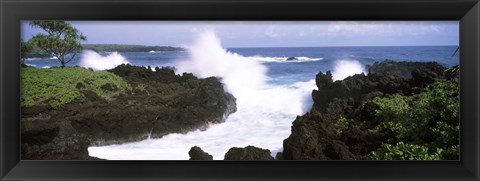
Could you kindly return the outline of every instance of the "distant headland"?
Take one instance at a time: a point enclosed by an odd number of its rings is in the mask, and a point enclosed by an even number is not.
[[[92,50],[98,52],[151,52],[172,51],[185,51],[186,49],[181,47],[163,46],[153,46],[141,45],[119,44],[82,44],[83,50]],[[38,49],[34,48],[31,52],[26,55],[26,58],[33,58],[50,57],[51,55]]]
[[[138,45],[118,44],[82,44],[83,48],[93,50],[99,52],[111,52],[115,51],[120,52],[141,52],[160,51],[184,51],[185,49],[180,47],[164,46],[154,46]]]

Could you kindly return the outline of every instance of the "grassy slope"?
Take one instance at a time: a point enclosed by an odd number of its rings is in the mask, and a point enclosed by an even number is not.
[[[55,108],[67,103],[71,102],[76,99],[80,99],[85,98],[81,91],[92,91],[104,99],[109,100],[114,96],[127,90],[131,90],[131,86],[120,77],[112,73],[104,71],[93,72],[87,69],[79,67],[52,68],[44,69],[29,67],[22,67],[21,72],[22,89],[21,90],[21,105],[27,107],[37,105],[49,105]]]

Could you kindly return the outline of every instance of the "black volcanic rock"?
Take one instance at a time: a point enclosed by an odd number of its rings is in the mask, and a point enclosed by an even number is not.
[[[367,100],[370,97],[364,97],[372,94],[370,93],[383,94],[390,94],[399,93],[409,95],[418,91],[419,90],[414,88],[422,88],[440,78],[445,78],[445,72],[446,68],[435,62],[397,62],[389,60],[381,62],[376,62],[372,65],[366,65],[369,69],[368,75],[358,74],[348,77],[340,81],[333,81],[331,72],[327,71],[325,74],[321,72],[316,75],[316,82],[318,89],[313,91],[312,96],[314,100],[314,107],[320,110],[324,109],[326,105],[334,99],[340,99],[351,98],[355,102]]]
[[[87,147],[94,145],[100,145],[117,144],[142,140],[148,137],[158,138],[170,133],[184,133],[198,129],[211,124],[223,122],[228,115],[236,111],[235,97],[224,91],[223,86],[217,78],[213,77],[202,79],[197,78],[191,74],[176,75],[173,70],[166,68],[158,68],[154,71],[142,67],[126,65],[121,65],[109,71],[125,79],[132,87],[132,91],[119,94],[112,100],[107,101],[92,92],[83,92],[85,99],[71,102],[56,109],[52,109],[48,107],[38,107],[22,108],[21,122],[22,134],[22,159],[72,159],[77,160],[96,159],[88,156]],[[102,89],[116,89],[112,86],[106,86]]]
[[[378,124],[375,115],[376,105],[371,102],[375,97],[382,97],[394,94],[410,95],[416,93],[424,87],[439,79],[445,79],[445,68],[437,63],[405,62],[384,61],[368,66],[370,71],[368,75],[360,74],[348,77],[343,80],[333,81],[331,72],[317,74],[316,79],[317,90],[312,90],[312,97],[314,101],[311,111],[302,116],[298,116],[292,124],[291,134],[283,143],[284,150],[282,154],[283,160],[343,160],[362,159],[362,156],[378,148],[383,142],[395,136],[390,133],[381,133],[368,131]]]
[[[192,147],[188,153],[190,157],[189,161],[190,160],[213,160],[213,156],[203,151],[200,147],[195,146],[193,147]]]
[[[445,68],[441,65],[435,62],[398,62],[391,60],[384,60],[386,61],[376,62],[372,65],[367,66],[369,73],[374,74],[386,74],[399,76],[405,79],[409,79],[412,78],[414,73],[421,73],[430,74],[435,77],[443,76]]]
[[[289,61],[294,60],[299,60],[295,57],[289,57],[285,60]]]
[[[291,135],[283,141],[284,149],[282,154],[283,160],[333,160],[331,159],[349,160],[357,158],[349,150],[346,144],[338,140],[339,138],[335,131],[335,125],[333,120],[339,119],[338,113],[330,113],[327,115],[321,115],[315,111],[313,113],[309,113],[305,115],[297,117],[292,126]]]
[[[276,157],[275,155],[275,160],[283,160],[283,153],[281,152],[277,152]]]
[[[234,147],[229,149],[225,156],[224,160],[252,160],[250,161],[257,160],[273,160],[275,159],[271,156],[271,152],[267,149],[263,149],[252,146],[248,146],[244,148],[238,148]]]
[[[356,102],[364,100],[366,95],[373,92],[379,92],[383,94],[390,94],[400,92],[407,93],[411,93],[411,86],[408,81],[398,76],[393,75],[373,74],[366,75],[362,74],[358,74],[348,77],[343,80],[333,82],[331,73],[329,70],[325,75],[321,71],[316,77],[316,81],[318,89],[312,92],[312,97],[314,101],[314,108],[320,110],[324,110],[329,103],[336,99],[351,99]]]

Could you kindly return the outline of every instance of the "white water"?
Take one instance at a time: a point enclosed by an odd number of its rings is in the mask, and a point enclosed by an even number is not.
[[[301,115],[311,108],[312,103],[311,96],[311,91],[316,88],[314,79],[307,82],[299,82],[289,85],[271,85],[266,83],[269,78],[266,74],[267,68],[254,59],[226,51],[221,45],[220,41],[213,32],[203,32],[192,46],[188,47],[190,59],[177,62],[177,73],[190,72],[201,78],[212,76],[221,77],[224,88],[237,98],[237,112],[229,116],[225,123],[212,125],[205,131],[198,130],[184,134],[170,134],[158,139],[149,139],[137,142],[118,145],[113,145],[98,147],[89,147],[88,151],[91,156],[112,160],[189,160],[188,152],[192,146],[198,146],[208,153],[212,155],[215,160],[222,160],[230,147],[245,147],[249,145],[271,150],[273,157],[278,151],[282,151],[283,141],[290,135],[291,124],[297,115]],[[341,72],[341,76],[348,74],[352,75],[359,72],[355,69],[343,69],[337,66],[333,72]],[[344,65],[357,64],[349,61]],[[357,67],[353,65],[348,67]]]
[[[361,63],[356,60],[336,60],[334,64],[334,70],[332,73],[332,77],[334,81],[337,80],[342,80],[349,76],[356,74],[360,74],[365,72],[364,68],[365,67],[361,65]]]
[[[237,99],[237,112],[229,116],[225,123],[212,125],[205,131],[196,131],[185,134],[170,134],[159,139],[149,139],[139,142],[99,147],[89,147],[89,155],[112,160],[184,160],[189,159],[188,151],[194,146],[198,146],[210,154],[217,160],[222,160],[230,147],[243,147],[251,145],[271,150],[273,155],[282,150],[283,140],[289,136],[292,121],[299,115],[310,109],[312,101],[310,95],[315,86],[314,80],[285,86],[269,85],[265,82],[270,78],[266,76],[267,68],[260,63],[234,53],[228,52],[222,47],[219,40],[213,32],[203,32],[192,46],[188,47],[190,55],[190,60],[179,61],[177,65],[177,73],[186,72],[191,72],[195,75],[202,78],[212,76],[221,77],[224,88],[233,94]]]
[[[289,60],[287,59],[291,57],[268,57],[256,56],[252,56],[247,58],[251,59],[266,62],[272,62],[285,63],[296,62],[294,63],[301,62],[318,61],[323,60],[323,58],[319,58],[301,57],[295,57],[295,60]]]
[[[117,66],[122,64],[126,64],[130,63],[126,60],[127,59],[117,52],[113,52],[106,56],[103,56],[93,51],[89,50],[86,50],[82,53],[79,65],[86,68],[91,68],[95,71],[99,70],[103,70],[115,68]]]

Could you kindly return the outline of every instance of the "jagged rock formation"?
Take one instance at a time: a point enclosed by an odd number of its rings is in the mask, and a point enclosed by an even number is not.
[[[252,146],[248,146],[244,148],[240,148],[234,147],[229,149],[227,153],[225,155],[224,160],[273,160],[275,159],[271,156],[271,152],[267,149],[263,149]]]
[[[410,95],[417,92],[427,85],[441,78],[445,78],[445,68],[437,63],[404,62],[384,61],[369,66],[369,75],[359,74],[348,77],[343,80],[333,82],[331,72],[317,74],[316,79],[317,90],[312,91],[314,103],[311,111],[302,116],[297,117],[292,126],[291,135],[284,140],[282,158],[286,160],[344,160],[361,159],[366,154],[378,148],[382,142],[394,136],[387,133],[380,133],[367,130],[377,124],[374,114],[377,106],[370,101],[376,97],[382,97],[393,94]],[[348,125],[346,119],[355,119],[360,124],[356,125]]]
[[[213,156],[203,151],[200,147],[196,146],[193,146],[188,153],[190,157],[189,161],[190,160],[213,160]]]
[[[407,79],[413,78],[417,74],[422,73],[431,74],[430,78],[431,77],[438,77],[443,75],[445,68],[441,65],[435,62],[398,62],[391,60],[384,60],[386,61],[376,62],[372,65],[367,65],[368,72],[372,74],[382,74],[395,75]]]
[[[153,71],[147,68],[127,65],[121,65],[109,71],[124,78],[133,87],[132,91],[115,96],[113,100],[106,100],[100,97],[93,92],[83,91],[85,100],[77,100],[62,106],[56,109],[46,106],[22,107],[21,119],[22,137],[22,159],[31,160],[57,159],[76,160],[93,159],[88,156],[87,148],[91,145],[102,145],[123,143],[142,140],[148,137],[158,138],[170,133],[181,133],[204,128],[213,123],[220,123],[230,114],[236,111],[235,98],[224,90],[222,85],[217,78],[212,77],[203,79],[199,79],[191,74],[175,75],[173,70],[166,68],[157,68]],[[105,90],[117,89],[112,85],[100,87]],[[77,85],[78,89],[84,85]]]

